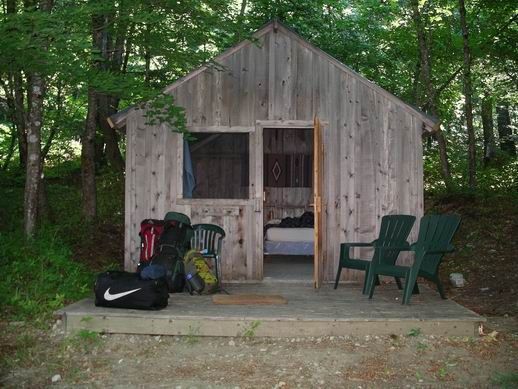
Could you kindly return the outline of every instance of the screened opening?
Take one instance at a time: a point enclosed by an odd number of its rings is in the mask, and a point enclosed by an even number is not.
[[[197,138],[184,146],[184,198],[231,199],[249,199],[249,133],[197,133],[193,135]],[[185,178],[190,178],[191,173],[193,177],[190,183]],[[192,172],[189,172],[189,156]]]

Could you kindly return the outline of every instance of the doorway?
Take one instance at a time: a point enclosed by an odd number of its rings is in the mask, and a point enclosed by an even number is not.
[[[312,283],[314,279],[314,241],[315,237],[314,226],[314,190],[313,186],[314,176],[314,131],[313,127],[297,128],[273,128],[263,128],[263,237],[264,241],[263,277],[265,281],[280,282],[297,282]]]

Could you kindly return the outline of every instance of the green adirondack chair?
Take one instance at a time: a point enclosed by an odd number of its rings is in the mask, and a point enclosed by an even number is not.
[[[222,246],[222,242],[226,235],[224,231],[220,226],[212,224],[193,224],[194,234],[191,240],[191,248],[199,250],[205,258],[213,260],[214,262],[216,276],[219,285],[220,279],[220,273],[219,275]]]
[[[405,278],[405,287],[404,287],[402,304],[409,304],[413,291],[418,291],[417,286],[417,277],[422,277],[435,283],[441,298],[446,299],[443,287],[439,277],[438,270],[443,257],[447,253],[452,252],[454,248],[451,242],[454,235],[457,230],[460,223],[460,217],[456,215],[428,215],[421,218],[418,240],[410,246],[410,250],[415,253],[414,263],[410,266],[388,264],[380,260],[375,258],[370,267],[369,278],[367,281],[367,286],[369,293],[369,298],[372,298],[375,287],[375,277],[382,275]]]
[[[342,243],[340,246],[340,259],[334,287],[335,290],[338,285],[342,268],[348,268],[365,271],[366,275],[363,290],[363,294],[367,293],[366,283],[371,261],[366,259],[356,259],[350,257],[350,248],[355,247],[374,247],[373,258],[382,257],[384,263],[395,263],[396,260],[401,250],[408,250],[409,245],[406,240],[412,228],[416,218],[410,215],[387,215],[382,218],[379,236],[377,239],[369,243]],[[401,290],[401,283],[398,277],[395,277],[398,286]],[[376,282],[379,283],[379,278],[376,276]]]

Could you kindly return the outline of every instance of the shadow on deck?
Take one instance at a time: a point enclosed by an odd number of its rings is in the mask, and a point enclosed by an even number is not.
[[[191,296],[187,294],[170,294],[169,306],[160,311],[146,311],[95,307],[92,298],[69,305],[56,313],[64,318],[67,334],[83,329],[107,333],[121,333],[165,335],[230,336],[252,335],[269,337],[344,336],[406,334],[412,329],[420,329],[422,333],[447,336],[475,336],[478,326],[486,319],[451,300],[442,300],[436,292],[424,286],[420,286],[421,294],[413,296],[410,306],[401,305],[401,293],[393,283],[378,287],[372,301],[361,294],[361,287],[353,284],[341,284],[336,291],[328,284],[317,290],[308,285],[288,283],[229,284],[224,288],[231,294],[273,294],[283,296],[289,303],[282,305],[255,305],[251,306],[233,305],[215,305],[212,301],[212,296]]]

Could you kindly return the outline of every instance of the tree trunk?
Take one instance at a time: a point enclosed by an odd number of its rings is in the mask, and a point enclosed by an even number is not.
[[[51,126],[49,135],[42,150],[42,165],[43,165],[52,145],[55,136],[58,130],[58,125],[54,122],[52,126]],[[63,87],[61,81],[59,81],[57,87],[56,104],[55,111],[56,117],[60,118],[62,116],[63,108]]]
[[[97,213],[96,204],[96,189],[95,166],[95,137],[97,125],[97,99],[95,91],[91,86],[88,91],[88,109],[84,132],[82,138],[81,166],[83,205],[83,212],[88,221],[93,221],[96,217]]]
[[[96,170],[98,170],[104,166],[106,165],[105,146],[104,134],[96,134],[95,141],[95,164]]]
[[[14,82],[14,93],[15,109],[16,125],[18,133],[18,144],[20,163],[20,167],[25,167],[28,153],[27,128],[26,111],[24,103],[24,85],[21,71],[15,71],[13,76]]]
[[[497,126],[499,137],[500,149],[504,152],[512,156],[516,156],[516,146],[514,141],[512,137],[512,132],[510,115],[509,110],[509,105],[506,101],[502,103],[498,104],[496,109],[497,113]]]
[[[13,110],[14,122],[16,126],[18,138],[19,161],[22,168],[25,168],[27,157],[27,117],[26,109],[24,103],[24,85],[22,71],[19,69],[11,69],[8,79],[13,101]],[[6,3],[6,14],[16,14],[17,10],[17,5],[15,0],[8,0]]]
[[[433,86],[431,82],[431,64],[428,43],[426,38],[423,20],[419,10],[418,1],[416,0],[412,0],[412,16],[416,29],[419,51],[420,74],[424,87],[425,97],[421,100],[417,94],[419,106],[422,102],[428,99],[432,99],[430,106],[435,110],[437,105],[435,100],[431,98],[434,96],[433,90]]]
[[[46,86],[46,82],[43,76],[35,71],[28,79],[28,83],[30,87],[27,91],[28,95],[29,118],[28,122],[27,141],[26,176],[24,199],[24,229],[25,235],[28,239],[33,236],[35,232],[38,215],[39,199],[39,193],[42,169],[41,156],[41,129],[43,118],[43,106]],[[52,0],[42,0],[39,4],[39,9],[44,12],[50,12],[52,7]],[[42,49],[47,50],[46,43]]]
[[[8,81],[9,86],[4,85],[6,96],[12,100],[12,113],[13,121],[16,127],[18,144],[20,167],[25,168],[27,156],[27,129],[26,125],[27,121],[27,115],[24,103],[24,85],[22,71],[19,69],[13,69],[9,72]],[[6,0],[6,14],[16,14],[17,9],[15,0]]]
[[[416,63],[413,80],[412,89],[412,94],[414,103],[419,106],[420,96],[419,98],[420,91],[419,86],[419,82],[421,75],[421,62],[420,60],[416,62]]]
[[[27,137],[28,142],[26,168],[26,177],[24,203],[24,229],[26,237],[30,237],[34,235],[38,214],[39,185],[41,174],[41,128],[43,112],[43,102],[45,83],[41,75],[34,73],[30,79],[31,91],[31,102],[29,117],[29,125]]]
[[[494,134],[493,121],[493,103],[491,97],[487,91],[485,91],[481,106],[481,115],[483,131],[484,143],[484,158],[483,156],[484,165],[489,165],[496,156],[496,147]]]
[[[94,221],[97,216],[96,185],[96,179],[95,175],[96,167],[96,158],[100,158],[102,154],[102,149],[98,153],[96,136],[98,120],[98,108],[99,104],[98,99],[98,95],[94,87],[90,85],[88,89],[88,102],[87,115],[85,123],[85,129],[82,136],[81,168],[82,178],[83,213],[89,223]],[[92,69],[102,70],[102,61],[97,57],[100,53],[102,57],[106,53],[105,30],[105,15],[97,13],[93,13],[91,17],[92,51],[97,54],[91,65]]]
[[[433,116],[438,117],[437,102],[437,94],[433,85],[431,76],[432,71],[428,43],[426,38],[424,24],[419,9],[418,0],[411,0],[412,14],[412,18],[416,28],[417,37],[419,49],[419,60],[421,76],[424,87],[424,91],[425,95],[423,100],[418,99],[416,103],[422,106],[425,101],[429,107],[429,111]],[[440,129],[432,136],[437,140],[438,144],[439,157],[441,169],[441,175],[444,181],[447,190],[452,190],[452,178],[448,159],[447,148],[447,143],[443,133]],[[417,98],[420,95],[416,94]]]
[[[241,5],[239,16],[240,18],[244,18],[247,5],[247,0],[242,0]]]
[[[13,126],[11,130],[11,139],[5,159],[2,166],[1,170],[6,171],[8,168],[11,161],[12,157],[13,156],[17,138],[16,129],[14,125]]]
[[[460,20],[463,38],[464,63],[463,74],[463,81],[465,100],[465,109],[466,125],[468,137],[468,183],[470,188],[473,189],[476,187],[476,153],[475,134],[473,124],[472,99],[471,70],[471,53],[469,45],[469,39],[466,18],[466,12],[464,0],[459,0],[459,4]]]
[[[449,163],[447,152],[447,145],[445,136],[440,128],[433,134],[438,143],[439,156],[441,169],[441,175],[445,183],[447,190],[451,190],[453,186],[451,173]]]
[[[119,73],[124,59],[123,53],[125,39],[129,25],[122,16],[119,20],[116,17],[117,13],[113,7],[102,12],[92,16],[92,40],[93,46],[102,59],[93,63],[92,66],[101,72],[106,72]],[[123,172],[124,166],[124,161],[121,154],[118,143],[118,134],[108,125],[107,118],[117,111],[119,99],[115,98],[110,95],[99,90],[95,90],[96,111],[96,128],[101,130],[102,136],[97,137],[95,147],[95,163],[97,167],[103,166],[106,161],[116,172]],[[146,77],[149,77],[149,72],[150,62],[146,61]],[[119,14],[127,12],[121,3]],[[115,7],[114,1],[110,6]],[[146,24],[146,33],[149,28]],[[111,26],[115,26],[112,30]]]
[[[98,94],[98,114],[99,126],[102,130],[106,148],[105,151],[106,157],[108,162],[113,169],[119,172],[123,172],[124,168],[124,162],[118,144],[118,136],[115,130],[111,128],[107,120],[107,118],[116,112],[115,105],[118,105],[118,100],[106,94]]]

